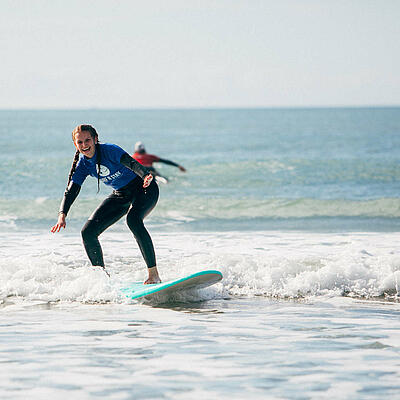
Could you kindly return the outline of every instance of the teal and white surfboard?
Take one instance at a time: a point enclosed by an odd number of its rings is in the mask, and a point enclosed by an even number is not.
[[[133,282],[128,286],[121,289],[125,296],[131,299],[135,299],[143,297],[148,298],[155,294],[172,294],[175,292],[180,292],[191,289],[200,289],[214,284],[222,279],[222,273],[215,270],[204,270],[185,277],[157,284],[148,284],[146,285],[141,282]]]

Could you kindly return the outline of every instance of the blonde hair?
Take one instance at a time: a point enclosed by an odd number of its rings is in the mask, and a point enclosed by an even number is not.
[[[97,170],[98,176],[98,193],[100,189],[99,181],[100,183],[100,165],[101,159],[100,148],[98,138],[98,134],[96,130],[93,126],[89,125],[81,124],[74,128],[72,132],[72,139],[75,143],[75,137],[78,133],[85,132],[89,132],[95,142],[97,138],[96,149],[96,153],[97,157],[96,161],[98,172]],[[76,169],[77,164],[79,159],[79,150],[76,150],[71,168],[69,173],[67,187],[68,187],[71,181],[73,175]]]

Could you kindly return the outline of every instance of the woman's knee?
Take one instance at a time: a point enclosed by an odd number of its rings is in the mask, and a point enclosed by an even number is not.
[[[93,238],[97,238],[99,235],[98,231],[95,226],[91,220],[89,220],[84,226],[81,231],[82,240],[87,241]]]
[[[144,224],[142,219],[138,216],[133,213],[128,214],[126,220],[127,220],[127,224],[129,228],[135,235],[135,236],[144,228]]]

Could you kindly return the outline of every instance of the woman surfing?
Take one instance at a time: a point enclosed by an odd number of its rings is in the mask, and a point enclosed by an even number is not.
[[[97,131],[90,125],[79,125],[72,131],[72,137],[76,150],[74,160],[69,174],[67,188],[61,203],[57,223],[51,228],[51,232],[55,233],[66,227],[66,217],[72,204],[77,197],[84,181],[88,175],[98,178],[98,187],[101,181],[115,190],[101,203],[89,218],[81,231],[85,250],[93,267],[102,267],[109,276],[105,268],[102,250],[98,239],[99,235],[125,215],[129,229],[131,230],[138,244],[147,266],[148,276],[144,283],[149,284],[161,282],[156,265],[156,259],[153,244],[150,236],[143,223],[143,219],[150,213],[157,203],[159,195],[159,190],[149,169],[140,164],[121,148],[117,145],[105,143],[99,143]]]

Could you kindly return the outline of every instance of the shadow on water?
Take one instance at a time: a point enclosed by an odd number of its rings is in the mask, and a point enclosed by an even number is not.
[[[159,293],[151,295],[151,297],[147,297],[140,299],[139,303],[156,309],[167,309],[180,312],[195,314],[215,314],[224,313],[221,309],[225,308],[226,301],[230,300],[229,298],[209,299],[202,298],[197,291],[188,290],[186,291],[176,292],[172,294],[163,294]]]
[[[194,303],[170,302],[165,303],[149,305],[154,308],[163,309],[167,309],[180,312],[194,314],[223,314],[224,312],[223,310],[215,308],[210,308],[210,305],[206,302],[199,303],[201,302]]]

